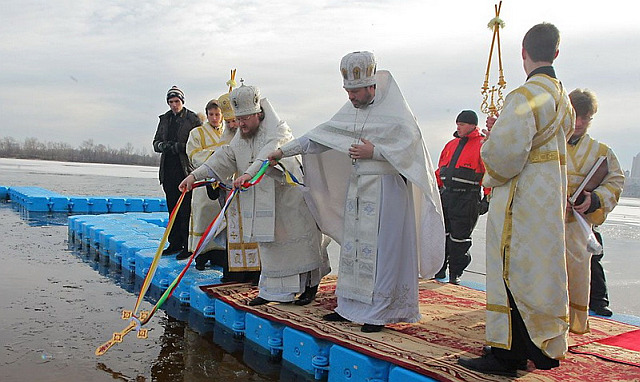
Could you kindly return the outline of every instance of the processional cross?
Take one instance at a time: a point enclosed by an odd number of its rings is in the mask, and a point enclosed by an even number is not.
[[[506,82],[504,77],[501,53],[500,36],[499,30],[504,27],[505,23],[500,17],[500,13],[502,2],[501,0],[498,4],[494,4],[495,17],[490,20],[488,27],[493,30],[493,36],[490,49],[485,77],[481,92],[483,96],[483,100],[481,104],[481,111],[489,116],[497,116],[504,104],[503,91],[506,87]],[[497,51],[499,70],[499,78],[497,84],[489,87],[489,79],[494,47]]]
[[[123,331],[113,333],[113,337],[108,341],[96,349],[95,355],[99,356],[104,354],[108,350],[117,343],[121,343],[127,334],[135,330],[138,338],[145,339],[148,337],[148,329],[141,328],[141,321],[144,321],[148,316],[149,312],[145,311],[140,311],[139,317],[134,316],[133,311],[127,310],[123,310],[121,319],[130,321],[129,325],[122,330]]]

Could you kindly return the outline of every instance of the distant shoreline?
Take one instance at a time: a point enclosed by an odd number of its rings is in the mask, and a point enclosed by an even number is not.
[[[92,164],[96,165],[103,164],[116,165],[139,166],[145,167],[156,168],[159,166],[159,163],[155,164],[147,164],[131,163],[111,161],[84,161],[80,159],[74,160],[51,159],[45,158],[36,157],[16,156],[8,156],[0,155],[0,159],[28,160],[38,160],[43,161],[65,163]]]
[[[121,148],[114,148],[100,144],[94,144],[92,139],[84,141],[79,147],[75,148],[65,142],[42,142],[35,138],[26,138],[22,143],[11,137],[0,138],[0,158],[28,159],[33,160],[46,160],[85,163],[119,164],[126,165],[159,166],[160,156],[157,152],[150,152],[144,148],[140,150],[135,149],[131,143],[127,143]]]

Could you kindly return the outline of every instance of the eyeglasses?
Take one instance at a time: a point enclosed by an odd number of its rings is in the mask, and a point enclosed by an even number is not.
[[[236,119],[240,122],[245,122],[251,119],[255,114],[253,114],[249,115],[240,117],[236,117]]]

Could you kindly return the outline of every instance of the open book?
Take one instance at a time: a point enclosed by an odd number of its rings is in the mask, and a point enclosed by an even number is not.
[[[606,159],[606,156],[600,156],[585,178],[579,186],[574,193],[569,199],[570,204],[574,205],[578,199],[582,194],[583,191],[591,192],[600,185],[608,173],[608,167]]]

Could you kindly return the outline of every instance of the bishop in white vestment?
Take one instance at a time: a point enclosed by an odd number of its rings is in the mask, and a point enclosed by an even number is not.
[[[269,168],[260,183],[239,193],[244,240],[258,242],[261,264],[261,272],[258,297],[249,303],[255,305],[272,301],[289,302],[298,294],[302,304],[311,302],[321,278],[329,272],[327,258],[321,247],[322,235],[304,201],[301,187],[288,185],[281,169]],[[235,174],[234,186],[239,186],[257,174],[268,154],[276,148],[293,139],[290,128],[278,116],[267,99],[261,99],[259,90],[251,86],[242,86],[231,91],[231,101],[236,117],[239,121],[239,130],[229,144],[220,148],[201,166],[193,171],[180,186],[189,189],[195,180],[211,177],[225,180]],[[283,163],[298,179],[302,179],[299,162],[295,157]]]

